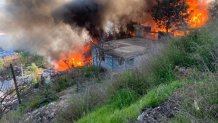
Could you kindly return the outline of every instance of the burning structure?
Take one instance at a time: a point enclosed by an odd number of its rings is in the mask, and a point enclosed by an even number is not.
[[[145,61],[149,53],[153,52],[154,47],[158,48],[155,46],[158,45],[158,42],[153,42],[150,40],[145,39],[141,38],[127,38],[129,39],[124,39],[109,41],[104,43],[97,46],[94,46],[92,50],[92,59],[93,65],[102,67],[108,70],[117,71],[127,70],[128,69],[140,67],[140,66],[144,60]]]
[[[72,0],[33,0],[29,1],[25,0],[8,0],[6,3],[6,10],[9,17],[0,14],[0,21],[1,19],[0,29],[13,37],[11,44],[0,44],[12,49],[23,49],[49,58],[50,63],[52,63],[55,70],[62,71],[76,67],[91,64],[92,60],[91,53],[94,39],[94,46],[100,43],[101,44],[104,39],[102,35],[106,34],[111,36],[114,38],[107,38],[111,40],[119,38],[125,35],[132,37],[137,36],[149,39],[157,39],[166,33],[170,33],[175,36],[181,36],[189,32],[184,29],[197,28],[204,26],[209,18],[208,7],[208,3],[203,0],[125,0]],[[132,23],[143,27],[143,31],[134,31]]]

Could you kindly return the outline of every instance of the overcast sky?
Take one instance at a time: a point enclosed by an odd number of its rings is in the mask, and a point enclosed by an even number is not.
[[[4,5],[5,4],[5,0],[0,0],[0,14],[5,14],[3,13]],[[3,32],[0,30],[0,36],[4,35]],[[2,38],[0,37],[0,38]],[[1,41],[1,39],[0,40]]]
[[[5,0],[1,0],[0,3],[0,8],[3,8],[1,7],[5,4]]]

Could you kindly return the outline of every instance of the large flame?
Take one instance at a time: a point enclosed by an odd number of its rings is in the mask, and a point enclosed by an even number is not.
[[[209,18],[208,3],[208,1],[206,0],[186,0],[186,4],[188,5],[188,9],[187,12],[189,15],[189,16],[186,21],[187,25],[188,23],[189,28],[196,28],[203,27],[207,22]],[[147,26],[151,26],[153,32],[167,32],[165,27],[159,27],[156,23],[151,17],[145,24],[142,25]],[[182,36],[186,34],[188,32],[178,31],[180,30],[175,31],[175,29],[172,29],[172,28],[168,30],[169,32],[176,31],[172,33],[175,35],[173,36]],[[175,28],[177,27],[172,27]]]
[[[189,17],[187,21],[188,24],[190,28],[198,28],[204,26],[207,22],[209,18],[208,6],[208,2],[205,0],[187,0],[187,5],[189,6],[188,11]]]
[[[89,43],[88,43],[81,48],[82,49],[76,50],[72,50],[69,52],[62,53],[62,54],[59,60],[54,63],[54,69],[58,71],[63,71],[73,68],[77,67],[81,67],[91,63],[91,59],[92,59],[90,54],[88,54],[91,48],[91,44]]]

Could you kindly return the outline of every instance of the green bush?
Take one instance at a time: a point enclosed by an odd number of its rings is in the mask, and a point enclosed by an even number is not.
[[[69,78],[65,77],[60,77],[55,80],[53,82],[51,86],[54,91],[56,92],[60,92],[65,89],[75,84],[75,82]]]
[[[117,108],[121,109],[127,106],[128,106],[134,102],[138,99],[139,95],[133,91],[129,89],[122,89],[117,92],[115,94],[112,98],[110,102],[113,108]]]
[[[88,114],[84,117],[77,121],[77,123],[123,123],[133,121],[135,121],[137,117],[140,113],[142,108],[147,107],[151,107],[156,106],[163,102],[164,101],[178,88],[183,86],[186,82],[178,81],[176,81],[169,84],[161,85],[151,90],[143,97],[139,100],[132,100],[133,98],[134,97],[130,96],[132,94],[128,94],[127,90],[120,91],[120,92],[114,100],[115,102],[119,102],[117,103],[112,102],[103,106],[95,111]],[[123,105],[122,101],[118,100],[120,99],[120,95],[125,95],[121,97],[126,97],[127,94],[129,98],[123,101],[127,104],[123,106],[122,103]],[[131,102],[126,102],[126,101],[130,101]]]
[[[96,83],[98,84],[89,87],[84,90],[83,92],[72,95],[71,99],[69,100],[67,110],[58,112],[58,117],[56,118],[56,122],[59,123],[71,123],[77,120],[83,116],[84,116],[98,107],[105,103],[107,99],[108,99],[110,95],[108,90],[112,90],[108,88],[114,88],[110,85],[105,85],[105,83]]]
[[[171,51],[161,56],[153,62],[150,73],[149,72],[147,79],[148,77],[148,81],[149,81],[155,85],[163,83],[171,82],[171,81],[175,80],[175,74],[174,70],[175,66],[175,60],[178,60],[177,54],[170,54],[173,53],[177,53],[175,52]]]
[[[185,37],[177,39],[173,39],[170,43],[167,49],[164,50],[162,54],[155,59],[151,65],[150,75],[148,72],[148,77],[150,82],[158,84],[172,81],[176,79],[174,70],[175,66],[178,66],[188,68],[197,68],[197,70],[204,71],[210,71],[214,72],[216,70],[217,66],[216,62],[217,62],[218,53],[217,50],[218,46],[217,37],[211,34],[210,34],[211,29],[205,28],[204,28],[200,30],[196,30],[190,34]]]
[[[29,104],[29,106],[31,109],[35,109],[39,107],[40,107],[41,101],[41,96],[37,95],[36,96],[35,95]]]
[[[97,67],[93,66],[86,66],[88,67],[84,67],[82,70],[83,73],[85,77],[90,78],[98,78],[96,79],[100,80],[100,77],[101,69]]]
[[[146,77],[146,75],[142,74],[144,73],[136,70],[132,71],[129,71],[120,76],[116,81],[115,79],[116,83],[120,83],[120,87],[121,89],[123,88],[132,90],[136,93],[140,95],[141,95],[145,94],[147,90],[151,85],[153,83],[149,83],[149,82]]]
[[[203,29],[199,30],[201,31],[197,30],[189,35],[179,40],[177,40],[172,43],[171,47],[177,49],[180,53],[181,54],[179,58],[179,59],[183,59],[181,60],[176,62],[176,66],[177,65],[188,67],[195,67],[202,71],[208,70],[211,71],[215,71],[214,67],[215,69],[214,63],[217,56],[216,57],[217,47],[217,41],[212,38],[214,37],[210,35],[210,30]]]
[[[202,83],[198,83],[194,85],[190,85],[192,89],[184,89],[179,95],[181,98],[182,99],[180,105],[181,111],[179,115],[172,119],[172,121],[177,122],[182,122],[179,120],[184,119],[185,119],[189,122],[193,122],[192,121],[205,123],[207,122],[214,123],[218,121],[218,85],[217,80],[210,81],[206,80],[206,81]]]
[[[21,117],[21,116],[18,112],[14,111],[10,111],[12,112],[9,112],[6,114],[0,119],[0,123],[18,123],[20,121]]]
[[[41,99],[42,98],[43,99],[42,103],[45,104],[46,104],[53,101],[57,100],[58,98],[56,94],[55,90],[54,90],[48,85],[46,85],[46,86],[40,95],[42,95]]]

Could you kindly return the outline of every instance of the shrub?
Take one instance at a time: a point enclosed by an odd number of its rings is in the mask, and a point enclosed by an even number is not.
[[[113,97],[115,102],[119,102],[118,103],[114,103],[113,101],[109,104],[107,104],[103,106],[95,111],[89,114],[77,121],[77,123],[123,123],[132,121],[134,122],[139,114],[140,114],[142,108],[156,106],[166,100],[168,97],[170,95],[178,88],[184,85],[187,82],[180,82],[176,81],[169,84],[161,85],[151,90],[143,97],[139,100],[134,99],[128,94],[127,90],[123,90],[118,93],[116,98],[114,97]],[[127,100],[125,101],[124,102],[128,105],[123,106],[122,103],[123,105],[122,101],[119,100],[120,95],[125,95],[121,97],[126,97],[127,94],[128,96],[129,95]],[[127,102],[126,101],[130,101],[132,103]]]
[[[41,97],[38,95],[36,95],[36,97],[35,95],[29,104],[29,107],[32,109],[38,108],[40,106],[41,102]]]
[[[133,70],[135,71],[129,71],[120,76],[116,81],[115,79],[116,83],[120,83],[120,89],[124,88],[125,89],[129,89],[140,95],[146,94],[145,93],[150,86],[151,86],[145,75],[143,74],[144,73],[137,70]]]
[[[177,48],[179,51],[183,56],[183,60],[176,63],[179,65],[187,67],[195,67],[202,71],[207,70],[214,71],[214,65],[216,52],[216,47],[214,47],[217,43],[210,35],[206,35],[206,33],[209,33],[209,30],[203,29],[202,30],[198,30],[193,33],[192,33],[186,37],[185,37],[180,40],[175,41],[172,43],[173,47]]]
[[[12,112],[9,112],[3,116],[0,120],[0,123],[18,123],[21,117],[21,116],[18,112],[14,111],[10,111]]]
[[[117,108],[121,109],[127,106],[128,106],[134,102],[138,99],[139,95],[133,91],[129,89],[122,89],[117,92],[115,94],[112,98],[110,102],[113,108]]]
[[[71,98],[71,100],[69,100],[69,104],[67,108],[67,110],[61,111],[58,114],[58,118],[57,116],[56,122],[60,123],[62,122],[66,123],[70,123],[75,121],[78,120],[78,119],[102,104],[107,100],[108,93],[107,88],[108,90],[108,85],[107,87],[103,85],[99,84],[98,85],[92,86],[86,89],[85,92],[74,95]]]
[[[85,67],[82,69],[85,76],[85,77],[92,78],[98,77],[100,72],[100,68],[93,66],[87,66],[89,67]]]
[[[69,87],[70,86],[74,85],[76,83],[74,81],[69,78],[65,77],[60,77],[55,80],[53,82],[51,86],[54,91],[56,92],[60,92],[65,89]]]
[[[194,85],[191,86],[192,89],[185,89],[179,94],[177,95],[180,95],[182,99],[182,101],[180,104],[181,111],[176,118],[172,119],[172,121],[180,122],[181,118],[183,119],[187,119],[189,123],[190,122],[194,121],[197,122],[217,122],[218,120],[218,85],[217,80],[209,81],[207,80],[206,82],[202,83],[198,83]]]

